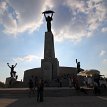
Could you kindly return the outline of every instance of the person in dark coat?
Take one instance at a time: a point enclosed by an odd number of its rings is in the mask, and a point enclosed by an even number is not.
[[[33,87],[34,89],[34,85],[32,79],[29,79],[29,95],[32,96],[30,95],[34,94]]]
[[[37,84],[37,102],[40,102],[38,101],[43,102],[43,94],[44,88],[44,84],[43,80],[40,79]]]
[[[99,87],[97,82],[94,81],[94,90],[93,91],[95,95],[100,95],[101,94],[100,87]]]

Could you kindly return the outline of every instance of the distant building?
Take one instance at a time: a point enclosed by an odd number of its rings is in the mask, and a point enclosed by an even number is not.
[[[33,68],[35,69],[30,69],[25,71],[24,74],[24,82],[28,82],[29,80],[29,78],[33,77],[31,76],[41,78],[42,76],[41,68]],[[77,74],[77,69],[74,67],[59,67],[59,71],[57,72],[57,76],[60,77],[66,75],[67,76],[68,75],[72,76]]]

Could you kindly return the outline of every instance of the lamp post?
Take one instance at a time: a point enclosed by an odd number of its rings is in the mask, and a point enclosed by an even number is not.
[[[54,11],[48,10],[49,11],[45,11],[41,14],[44,14],[47,24],[47,31],[50,32],[51,32],[51,22],[53,19],[53,13],[56,13]],[[50,14],[50,15],[49,16],[49,14]],[[48,16],[47,17],[47,15],[48,15]]]

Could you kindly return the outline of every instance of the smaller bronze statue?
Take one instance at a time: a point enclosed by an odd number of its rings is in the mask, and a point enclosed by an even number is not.
[[[43,12],[44,15],[47,23],[47,31],[50,32],[51,32],[51,21],[53,20],[52,16],[53,18],[53,13],[54,13],[56,12],[50,10],[48,11]],[[46,14],[51,14],[51,16],[46,16]]]
[[[14,70],[15,66],[16,68],[17,63],[14,65],[10,66],[8,62],[7,64],[10,69],[11,69],[10,76],[14,78],[16,77],[16,72]]]
[[[77,67],[78,74],[80,71],[80,62],[77,61],[77,60],[76,58]]]

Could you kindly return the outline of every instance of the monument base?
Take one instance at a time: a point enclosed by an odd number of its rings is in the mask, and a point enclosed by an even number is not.
[[[42,59],[41,62],[41,66],[42,70],[41,68],[42,72],[42,75],[44,80],[49,80],[50,81],[56,78],[57,77],[57,73],[59,69],[59,63],[57,59],[58,58],[52,58],[48,59]]]
[[[7,87],[12,87],[12,86],[16,81],[16,79],[12,77],[8,77],[7,76],[6,81],[5,83]]]

